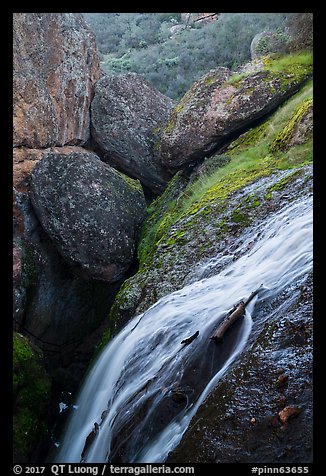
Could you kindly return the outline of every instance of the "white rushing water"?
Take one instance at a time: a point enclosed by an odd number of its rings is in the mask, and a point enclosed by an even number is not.
[[[128,463],[159,463],[164,461],[170,451],[176,447],[201,403],[245,346],[251,331],[255,305],[258,299],[275,296],[287,286],[310,271],[312,266],[312,197],[297,200],[252,229],[241,246],[249,248],[248,252],[230,263],[215,276],[197,281],[161,299],[146,312],[133,318],[109,343],[98,358],[82,388],[74,411],[67,426],[56,462],[80,462],[85,440],[96,421],[100,424],[100,430],[88,452],[86,462],[107,462],[112,456],[111,452],[127,437],[131,435],[127,452]],[[205,357],[199,373],[200,386],[196,391],[190,389],[190,398],[187,405],[168,407],[160,421],[157,416],[167,401],[171,402],[171,391],[176,382],[183,382],[195,356],[201,357],[206,348],[209,353],[216,352],[217,358]],[[248,297],[261,283],[265,284],[263,292],[254,298],[247,307],[245,316],[236,330],[229,330],[230,336],[220,347],[208,339],[212,331],[230,308],[241,299]],[[190,345],[182,346],[181,341],[198,330],[200,334]],[[212,367],[205,377],[204,364],[211,362]],[[107,409],[109,414],[101,422],[101,413]],[[132,415],[140,415],[137,420],[132,421]],[[210,261],[216,265],[219,258]],[[171,418],[167,417],[171,409]]]

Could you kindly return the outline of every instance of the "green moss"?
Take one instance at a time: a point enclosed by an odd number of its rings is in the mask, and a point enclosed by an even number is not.
[[[285,177],[284,177],[272,185],[267,188],[264,197],[266,199],[271,199],[274,191],[281,191],[287,187],[289,183],[290,183],[297,178],[302,175],[303,171],[300,167],[299,169],[295,170],[291,173],[290,173]]]
[[[277,73],[299,75],[307,73],[312,72],[313,60],[313,54],[311,50],[306,51],[300,51],[300,52],[283,55],[275,54],[264,58],[263,62],[266,70]]]
[[[215,75],[208,75],[206,78],[205,76],[204,83],[208,85],[215,83],[213,82],[216,82],[216,78]]]
[[[14,422],[13,426],[15,453],[24,460],[28,458],[34,446],[46,433],[46,427],[44,420],[46,409],[49,399],[51,384],[44,368],[41,351],[31,346],[30,342],[24,337],[18,333],[14,333],[13,342],[13,382],[14,404]]]
[[[178,199],[180,194],[186,185],[187,179],[179,171],[172,179],[162,195],[155,200],[148,209],[150,215],[143,225],[140,233],[140,237],[138,249],[138,256],[140,269],[149,266],[155,249],[158,243],[165,234],[166,231],[173,222],[175,210],[178,206]]]
[[[228,78],[224,84],[227,84],[232,85],[236,87],[240,85],[241,81],[249,75],[249,73],[236,73],[234,74],[233,74]]]
[[[139,180],[133,179],[127,175],[121,174],[123,178],[131,188],[142,194],[143,194],[143,190],[141,184]]]
[[[169,134],[174,129],[177,119],[178,116],[183,109],[184,108],[185,102],[184,98],[182,98],[179,102],[173,109],[163,129],[163,133]]]
[[[283,129],[278,133],[272,142],[270,146],[271,152],[275,152],[279,151],[284,150],[288,147],[289,142],[293,136],[295,129],[298,125],[302,119],[307,113],[309,109],[313,104],[313,98],[308,98],[299,105],[292,115],[290,119]]]

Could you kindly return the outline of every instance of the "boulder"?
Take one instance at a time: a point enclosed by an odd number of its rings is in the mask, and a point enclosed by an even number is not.
[[[263,32],[256,34],[252,40],[250,47],[251,57],[252,60],[259,58],[259,57],[273,53],[277,53],[284,52],[286,48],[289,38],[286,34],[277,32],[263,31]]]
[[[13,13],[13,128],[14,146],[25,146],[33,148],[44,148],[55,145],[61,146],[67,144],[72,145],[85,144],[89,138],[89,109],[93,94],[94,83],[99,78],[99,64],[94,36],[87,26],[80,14],[70,13]]]
[[[132,73],[116,76],[105,75],[96,83],[94,99],[91,106],[91,118],[92,138],[98,151],[103,160],[130,176],[140,180],[142,184],[155,193],[159,193],[163,191],[170,177],[162,167],[157,158],[155,152],[160,127],[166,120],[173,106],[173,100],[162,94],[139,75]]]
[[[145,214],[145,202],[142,190],[138,183],[124,176],[100,160],[94,153],[77,151],[67,154],[56,152],[48,153],[35,167],[31,176],[31,199],[33,207],[40,222],[59,252],[77,274],[85,278],[92,278],[109,282],[116,282],[123,276],[133,262],[137,232]]]
[[[231,74],[231,70],[220,68],[211,71],[194,84],[172,111],[168,120],[162,130],[159,149],[162,164],[173,171],[183,168],[188,164],[201,160],[219,150],[234,138],[235,133],[239,134],[260,118],[271,112],[288,97],[299,89],[311,74],[311,65],[292,65],[288,68],[282,64],[282,72],[278,71],[271,59],[262,70],[254,73]]]
[[[186,27],[182,24],[175,24],[177,25],[173,25],[170,29],[170,32],[172,36],[177,34],[184,30],[185,28]]]

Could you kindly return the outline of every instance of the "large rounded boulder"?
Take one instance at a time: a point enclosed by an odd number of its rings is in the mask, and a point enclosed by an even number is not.
[[[277,32],[264,31],[255,35],[252,41],[250,46],[251,58],[253,60],[265,55],[276,53],[285,52],[287,44],[290,39],[289,36],[282,32]]]
[[[14,146],[26,146],[32,148],[44,148],[52,146],[75,145],[85,144],[90,136],[90,124],[89,111],[94,92],[94,85],[100,74],[95,38],[80,14],[70,13],[13,13],[13,130]]]
[[[195,83],[174,108],[162,130],[159,149],[162,165],[173,171],[184,168],[188,164],[198,161],[220,150],[237,135],[251,127],[256,121],[274,110],[287,98],[301,88],[302,84],[312,75],[312,65],[298,57],[286,60],[277,64],[277,60],[268,59],[259,71],[243,73],[232,73],[226,68],[219,68],[212,70]]]
[[[33,207],[42,225],[59,252],[77,274],[86,277],[112,282],[119,280],[129,268],[134,257],[138,229],[145,215],[145,201],[142,189],[138,182],[126,177],[103,162],[93,153],[80,151],[66,154],[60,152],[47,154],[34,168],[31,178],[31,199]]]
[[[173,100],[162,94],[157,90],[141,76],[134,73],[129,73],[117,76],[105,75],[96,83],[94,99],[91,106],[91,120],[92,138],[98,151],[106,162],[132,177],[140,180],[144,186],[156,194],[164,190],[170,177],[161,165],[157,157],[156,151],[160,128],[165,122],[174,104]]]

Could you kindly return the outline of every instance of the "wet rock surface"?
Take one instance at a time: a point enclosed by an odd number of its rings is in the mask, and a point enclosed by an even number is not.
[[[94,84],[99,76],[99,64],[94,35],[88,28],[81,15],[73,13],[14,13],[13,18],[13,55],[14,74],[13,78],[14,146],[25,146],[33,148],[43,148],[55,145],[78,145],[86,143],[90,135],[89,109],[93,94]]]
[[[42,225],[60,253],[69,264],[73,270],[83,276],[110,282],[118,281],[126,272],[134,259],[137,231],[144,217],[145,203],[141,187],[134,181],[124,176],[99,160],[95,154],[87,152],[82,153],[78,151],[69,154],[51,153],[47,155],[34,168],[31,179],[31,200],[35,211]]]
[[[267,66],[261,70],[250,74],[231,75],[231,71],[226,68],[219,68],[208,73],[193,85],[172,111],[162,131],[159,151],[162,164],[173,170],[182,168],[187,164],[200,160],[211,154],[224,144],[227,140],[231,141],[233,134],[245,128],[258,119],[271,112],[288,97],[300,88],[311,72],[308,67],[295,71],[279,73],[269,70]]]
[[[155,146],[158,140],[160,126],[165,122],[173,105],[174,101],[158,91],[139,75],[132,73],[116,76],[104,75],[97,83],[95,89],[95,96],[91,107],[92,117],[91,121],[92,127],[92,138],[103,160],[130,176],[140,180],[143,185],[156,194],[162,192],[171,176],[167,172],[161,165],[157,158]]]
[[[307,463],[312,461],[312,293],[312,277],[309,275],[284,292],[270,303],[260,303],[255,311],[254,320],[254,332],[242,357],[221,380],[199,409],[187,430],[178,448],[169,455],[167,462],[172,463],[196,462],[247,463],[268,463],[272,461],[282,463]],[[280,366],[288,378],[282,387],[278,385]]]

